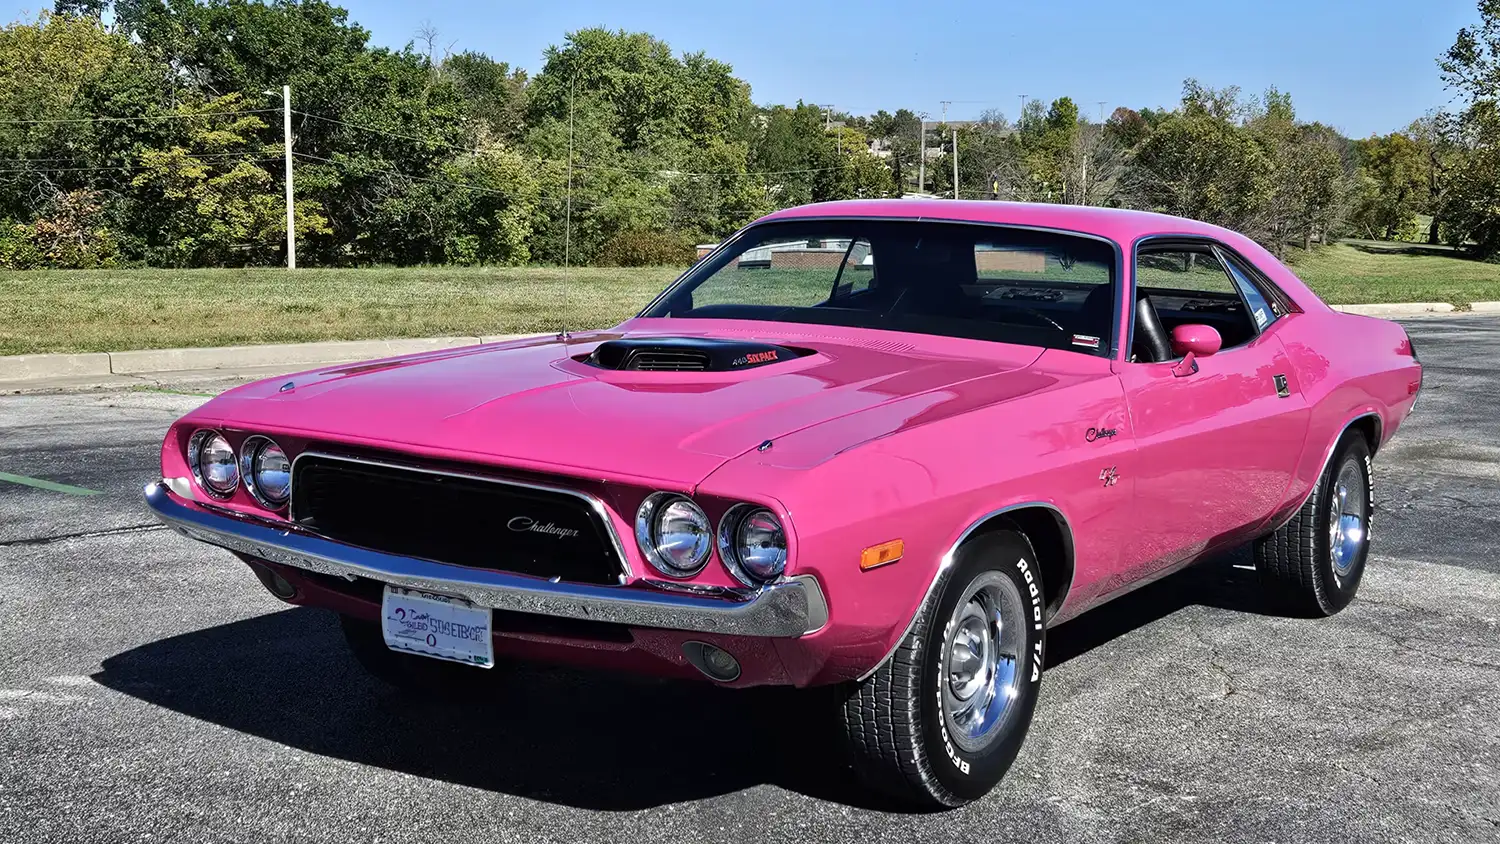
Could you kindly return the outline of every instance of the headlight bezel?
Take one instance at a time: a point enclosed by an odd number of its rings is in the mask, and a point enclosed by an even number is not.
[[[716,533],[719,556],[725,567],[736,580],[747,587],[760,588],[776,581],[784,576],[790,557],[790,539],[785,520],[771,508],[761,504],[739,503],[729,508],[721,519]],[[775,524],[781,535],[782,543],[782,557],[776,570],[771,574],[763,576],[753,571],[745,564],[741,554],[741,533],[746,523],[753,517],[762,514],[768,516]]]
[[[187,461],[189,469],[198,487],[212,498],[223,501],[231,499],[239,487],[242,479],[237,453],[227,437],[218,430],[205,428],[197,430],[189,437],[187,448]],[[206,447],[213,439],[221,440],[230,457],[228,464],[233,472],[233,479],[226,489],[212,485],[203,470],[202,461]]]
[[[264,508],[275,511],[283,510],[289,505],[290,495],[290,460],[285,449],[270,437],[256,434],[249,437],[242,443],[239,454],[239,474],[246,489],[257,503]],[[262,486],[256,464],[265,453],[272,448],[280,451],[288,463],[288,476],[286,494],[279,498],[268,493]]]
[[[693,577],[702,572],[711,558],[714,545],[714,525],[702,507],[690,497],[684,494],[671,492],[655,492],[645,498],[638,508],[635,521],[635,532],[638,548],[647,561],[657,572],[674,579],[685,579]],[[690,568],[680,568],[672,563],[660,552],[661,520],[668,507],[681,502],[691,507],[703,525],[704,549]]]

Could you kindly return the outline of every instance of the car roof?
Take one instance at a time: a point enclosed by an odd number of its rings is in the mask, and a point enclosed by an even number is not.
[[[1229,230],[1194,220],[1144,211],[1038,203],[966,200],[920,199],[874,199],[823,202],[783,209],[761,218],[760,222],[823,217],[848,218],[898,218],[1031,226],[1098,235],[1126,245],[1143,236],[1163,234],[1201,235],[1221,240],[1238,240],[1239,236]]]

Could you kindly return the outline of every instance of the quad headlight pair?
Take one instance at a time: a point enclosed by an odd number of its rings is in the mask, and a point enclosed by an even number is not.
[[[282,448],[269,438],[258,435],[248,437],[241,446],[238,457],[224,435],[211,430],[199,430],[190,438],[187,451],[189,466],[198,485],[213,497],[227,499],[234,493],[242,477],[246,478],[246,488],[257,502],[270,509],[279,509],[287,504],[290,488],[291,464]]]
[[[758,505],[736,504],[721,519],[716,535],[707,515],[693,500],[681,494],[660,492],[647,497],[638,510],[635,524],[638,546],[652,566],[662,573],[675,578],[688,577],[703,569],[716,542],[725,567],[744,585],[755,587],[774,580],[784,572],[787,559],[786,533],[780,521],[772,511]]]

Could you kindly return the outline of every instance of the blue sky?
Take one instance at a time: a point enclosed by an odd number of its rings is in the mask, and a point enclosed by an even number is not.
[[[937,4],[880,0],[692,0],[343,0],[352,18],[370,30],[376,43],[399,48],[427,22],[438,30],[443,47],[478,50],[534,72],[540,68],[542,51],[576,29],[598,25],[651,32],[680,52],[701,50],[732,65],[759,103],[824,102],[858,114],[905,107],[940,115],[940,100],[953,100],[949,115],[967,119],[992,106],[1014,117],[1021,94],[1049,99],[1069,94],[1090,115],[1099,107],[1170,105],[1178,101],[1182,80],[1190,75],[1215,88],[1234,84],[1251,93],[1274,85],[1292,94],[1300,117],[1332,124],[1353,137],[1392,131],[1449,100],[1434,63],[1462,26],[1478,21],[1474,0],[1165,0],[1129,2],[1102,0],[952,0]],[[34,0],[14,11],[45,5]]]

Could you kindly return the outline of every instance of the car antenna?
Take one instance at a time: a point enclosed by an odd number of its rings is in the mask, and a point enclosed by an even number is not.
[[[568,139],[565,232],[564,244],[563,305],[558,338],[563,344],[565,356],[567,356],[569,336],[566,326],[571,256],[571,221],[573,202],[574,134],[574,95],[577,74],[576,69],[570,79],[568,99]]]

